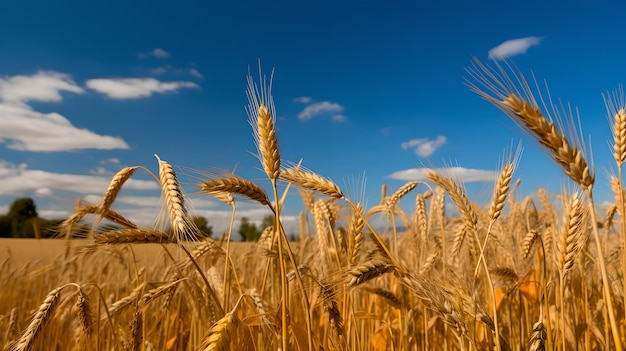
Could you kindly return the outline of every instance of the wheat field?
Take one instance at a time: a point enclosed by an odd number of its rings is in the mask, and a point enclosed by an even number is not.
[[[245,246],[229,241],[232,230],[220,239],[195,240],[199,235],[187,207],[185,193],[171,164],[155,156],[159,171],[152,174],[147,165],[123,168],[112,179],[99,204],[77,203],[74,214],[58,228],[60,239],[36,241],[32,246],[54,246],[46,260],[8,255],[0,265],[0,345],[9,350],[469,350],[622,350],[626,334],[625,257],[626,227],[623,223],[625,204],[621,169],[626,156],[626,107],[622,91],[606,95],[616,172],[610,179],[615,198],[611,206],[601,207],[594,201],[595,170],[571,115],[544,105],[544,99],[513,65],[489,67],[475,59],[467,70],[467,86],[510,118],[533,140],[539,143],[574,185],[567,191],[552,192],[539,187],[534,194],[516,195],[519,152],[506,151],[490,204],[474,203],[459,180],[431,171],[424,182],[412,181],[392,191],[383,186],[381,199],[369,199],[374,205],[366,209],[364,199],[350,199],[337,183],[304,167],[281,159],[274,104],[269,86],[248,77],[248,116],[253,127],[261,168],[272,186],[267,188],[228,172],[211,176],[196,185],[200,192],[230,205],[235,216],[238,201],[251,201],[271,209],[275,223],[264,230],[259,241]],[[137,171],[150,172],[161,186],[164,210],[160,226],[140,227],[115,210],[116,196]],[[286,193],[297,191],[302,201],[297,242],[288,241],[280,219]],[[91,229],[86,239],[69,239],[87,223]],[[372,226],[374,220],[384,219],[386,226]],[[454,214],[447,210],[446,203],[454,205]]]

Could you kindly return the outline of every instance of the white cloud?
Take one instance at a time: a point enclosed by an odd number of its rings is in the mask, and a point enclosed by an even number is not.
[[[35,111],[29,106],[21,104],[16,105],[4,103],[0,103],[0,142],[6,143],[9,148],[21,151],[49,152],[85,149],[129,149],[128,144],[122,139],[118,137],[99,135],[91,131],[73,126],[67,118],[57,113],[42,113]]]
[[[100,176],[56,173],[40,170],[31,170],[24,164],[16,165],[0,160],[0,194],[21,196],[28,192],[42,192],[42,189],[48,189],[43,192],[50,192],[53,190],[58,190],[74,192],[82,194],[91,194],[104,192],[110,183],[111,177],[106,177]],[[159,185],[155,181],[141,180],[131,178],[124,185],[124,189],[147,190],[152,190],[159,189]]]
[[[528,37],[510,40],[505,41],[499,45],[489,50],[488,55],[489,59],[500,60],[522,54],[526,53],[529,48],[533,46],[539,45],[542,39],[541,37],[531,36]]]
[[[112,158],[108,158],[100,161],[99,163],[103,165],[108,164],[112,164],[119,165],[121,162],[119,158],[114,158],[114,157]]]
[[[447,137],[439,135],[435,140],[431,140],[426,138],[413,139],[402,143],[401,146],[404,150],[410,149],[414,149],[415,154],[421,157],[425,158],[429,157],[440,147],[446,143]]]
[[[307,104],[311,102],[312,100],[312,98],[307,96],[300,96],[302,97],[297,97],[292,100],[295,102],[297,102]]]
[[[498,172],[494,171],[474,169],[470,169],[461,167],[448,167],[444,168],[437,168],[433,169],[429,168],[414,168],[395,172],[385,177],[392,179],[410,181],[427,181],[426,174],[429,172],[434,171],[444,176],[453,178],[464,183],[483,182],[494,182],[498,176]]]
[[[168,52],[160,48],[155,48],[154,50],[147,52],[142,52],[138,54],[140,58],[153,57],[157,58],[162,59],[168,58],[170,55]]]
[[[341,123],[345,122],[347,119],[348,118],[344,115],[340,114],[336,114],[331,117],[334,122]]]
[[[173,82],[162,82],[153,78],[119,78],[115,79],[91,79],[86,82],[88,87],[113,99],[134,99],[151,96],[155,93],[160,93],[175,92],[182,88],[199,88],[198,85],[192,82],[177,81]]]
[[[28,101],[57,102],[63,101],[60,93],[64,91],[81,94],[85,91],[73,81],[69,75],[52,71],[40,71],[31,76],[18,75],[6,78],[0,78],[0,99],[6,103],[16,104],[22,104]]]
[[[18,75],[6,78],[0,78],[0,143],[6,143],[9,148],[22,151],[65,151],[83,149],[128,149],[129,147],[123,139],[115,137],[99,135],[86,129],[81,129],[73,126],[67,118],[57,113],[42,113],[35,110],[26,103],[30,101],[51,102],[59,102],[63,99],[61,92],[68,92],[81,94],[85,91],[75,83],[69,75],[52,71],[40,71],[31,76]]]
[[[328,101],[324,101],[308,105],[298,116],[298,120],[305,121],[310,119],[316,116],[324,114],[330,114],[339,115],[345,108],[339,104]]]

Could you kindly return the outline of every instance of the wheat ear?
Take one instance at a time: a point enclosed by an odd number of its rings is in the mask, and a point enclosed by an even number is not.
[[[582,249],[585,238],[586,231],[584,227],[585,222],[584,220],[586,209],[584,203],[579,194],[574,193],[567,204],[567,217],[559,243],[557,246],[558,251],[557,260],[559,270],[564,277],[571,269],[574,265],[576,258]]]
[[[79,320],[83,330],[86,335],[91,336],[93,333],[93,318],[91,310],[91,304],[88,296],[83,292],[82,288],[78,287],[78,298],[76,304],[77,307]]]
[[[325,195],[335,198],[343,198],[344,196],[340,188],[333,182],[312,172],[302,170],[299,165],[295,167],[281,169],[280,177],[281,179],[292,183],[304,188],[316,191]]]
[[[139,168],[137,165],[132,167],[126,167],[121,170],[117,173],[114,176],[111,180],[108,187],[104,193],[99,207],[98,212],[102,214],[106,213],[113,203],[121,190],[124,184],[135,172]]]
[[[173,238],[171,236],[164,232],[156,230],[144,228],[130,228],[126,229],[115,230],[102,233],[94,236],[95,244],[117,244],[140,243],[164,243],[173,242]]]
[[[612,133],[614,142],[613,147],[613,155],[617,165],[620,169],[626,159],[626,99],[625,99],[623,90],[621,87],[612,94],[603,95],[607,111],[611,120],[612,118]]]
[[[275,120],[276,114],[275,107],[271,93],[271,84],[272,78],[270,78],[270,85],[264,84],[263,83],[259,91],[250,74],[247,78],[248,84],[246,93],[248,98],[248,105],[246,109],[249,117],[249,121],[255,132],[255,137],[260,159],[264,170],[270,179],[276,180],[280,172],[280,154],[278,140],[276,132]]]
[[[361,252],[361,247],[363,239],[363,231],[365,224],[363,217],[362,210],[362,205],[359,203],[357,203],[350,221],[350,233],[352,240],[351,252],[350,259],[350,264],[355,264],[359,259]]]
[[[462,187],[458,185],[450,178],[444,177],[434,172],[428,172],[426,176],[428,179],[445,190],[448,194],[460,213],[463,220],[464,229],[461,237],[457,236],[454,246],[459,247],[465,235],[469,236],[470,244],[470,252],[474,258],[478,258],[477,237],[477,232],[478,218],[471,203]],[[457,250],[456,247],[453,252]]]
[[[231,311],[227,313],[210,328],[207,334],[204,338],[200,349],[204,351],[222,351],[231,350],[231,341],[233,336],[241,322],[239,307],[242,299],[245,295],[242,295]]]
[[[420,183],[416,181],[408,182],[402,186],[388,198],[387,203],[390,212],[393,213],[393,210],[401,199],[401,198],[405,196],[417,186]]]
[[[175,240],[178,241],[182,240],[186,235],[194,235],[190,232],[188,223],[190,222],[185,204],[184,196],[175,171],[169,163],[160,159],[158,155],[155,154],[159,164],[159,177],[162,190],[162,194],[166,203],[170,219],[172,230],[175,236]]]
[[[261,187],[250,181],[234,175],[231,175],[227,178],[222,178],[204,182],[200,184],[200,190],[205,193],[214,196],[215,193],[224,192],[240,196],[257,202],[263,205],[270,205],[270,202],[266,193]]]
[[[522,90],[515,87],[515,83],[508,75],[502,67],[498,66],[499,70],[495,72],[475,59],[475,64],[466,70],[476,82],[468,82],[470,89],[502,111],[550,152],[552,157],[569,177],[580,185],[587,192],[593,187],[594,179],[584,153],[575,145],[571,144],[564,134],[564,127],[560,120],[556,124],[546,118],[540,109],[525,78],[521,75],[515,76]],[[549,106],[557,113],[556,108]],[[581,139],[576,136],[576,141]]]
[[[31,350],[38,337],[45,328],[50,319],[53,312],[58,303],[60,292],[64,287],[58,287],[49,292],[43,302],[35,313],[28,327],[23,331],[21,336],[10,349],[12,351],[22,351]]]
[[[353,267],[347,273],[349,280],[347,285],[351,287],[355,287],[382,275],[389,272],[393,271],[395,267],[394,265],[388,262],[382,261],[375,261],[369,262]]]
[[[504,166],[501,172],[496,184],[493,197],[491,203],[489,210],[491,221],[495,221],[501,214],[503,210],[506,200],[508,194],[510,189],[510,184],[512,179],[514,168],[513,163],[509,163]]]

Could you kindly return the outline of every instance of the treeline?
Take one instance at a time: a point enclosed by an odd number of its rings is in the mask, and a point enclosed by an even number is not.
[[[32,198],[19,198],[12,203],[7,214],[0,216],[0,237],[11,238],[47,238],[54,237],[58,232],[59,225],[66,219],[63,218],[50,220],[39,217],[35,203]],[[260,226],[258,227],[246,217],[241,218],[240,226],[237,232],[241,237],[241,241],[257,241],[262,233],[263,229],[273,224],[273,218],[271,215],[264,218]],[[193,216],[194,222],[200,231],[207,237],[211,237],[213,233],[213,228],[209,225],[209,221],[203,216]],[[76,236],[84,237],[89,232],[90,228],[86,225],[85,228],[77,230]]]

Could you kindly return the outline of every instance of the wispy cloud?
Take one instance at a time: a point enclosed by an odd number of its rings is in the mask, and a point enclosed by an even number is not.
[[[434,171],[447,177],[451,177],[464,183],[483,182],[494,182],[498,175],[498,171],[471,169],[460,167],[446,167],[444,168],[414,168],[395,172],[385,177],[392,179],[410,181],[427,181],[426,174],[431,171]]]
[[[496,60],[500,60],[522,54],[526,53],[529,48],[533,46],[539,45],[542,39],[541,37],[531,36],[522,38],[504,41],[504,42],[488,51],[488,58]]]
[[[164,59],[169,57],[170,53],[160,48],[155,48],[154,50],[147,52],[141,52],[137,55],[141,58],[152,57],[160,59]]]
[[[295,102],[307,104],[311,102],[312,100],[312,98],[307,96],[300,96],[302,97],[297,97],[292,100]]]
[[[0,194],[21,196],[28,192],[34,192],[43,191],[48,194],[55,190],[75,192],[81,194],[90,194],[103,192],[107,188],[111,178],[107,176],[86,175],[59,173],[55,173],[42,170],[29,170],[26,164],[15,165],[0,159]],[[159,189],[159,185],[155,181],[151,181],[134,179],[129,179],[124,185],[125,189],[146,190],[152,190]]]
[[[182,75],[189,75],[200,79],[204,77],[202,73],[198,69],[194,68],[175,68],[170,65],[164,65],[162,66],[156,67],[148,69],[148,72],[153,75],[160,75],[168,73],[172,73]]]
[[[98,92],[103,94],[112,99],[134,99],[148,97],[156,93],[162,93],[175,92],[182,88],[199,88],[198,84],[191,82],[180,81],[170,82],[162,82],[153,78],[117,78],[113,79],[91,79],[86,82],[87,87]]]
[[[304,110],[299,113],[298,118],[302,121],[306,121],[311,119],[316,116],[323,115],[331,115],[331,118],[336,122],[342,122],[346,121],[346,117],[340,114],[344,111],[344,107],[337,103],[332,102],[328,101],[322,101],[307,106]]]
[[[12,149],[22,151],[47,152],[76,150],[83,149],[129,149],[128,144],[122,139],[117,137],[100,135],[86,129],[77,128],[65,117],[57,113],[43,113],[36,111],[26,103],[33,101],[44,102],[59,102],[63,100],[62,92],[81,94],[85,91],[73,81],[69,75],[52,71],[40,71],[31,76],[19,75],[6,78],[0,78],[0,142],[5,144]]]
[[[187,70],[187,73],[197,78],[203,78],[203,75],[198,70],[194,68],[191,68]]]
[[[413,139],[402,143],[401,146],[404,150],[413,149],[416,155],[425,158],[429,157],[440,147],[446,143],[447,137],[439,135],[435,140],[431,140],[426,138]]]
[[[54,102],[58,102],[62,101],[61,92],[65,91],[80,94],[84,93],[84,90],[73,81],[69,75],[53,71],[40,71],[30,76],[21,75],[5,78],[0,78],[0,100],[6,103],[24,103],[28,101]]]

